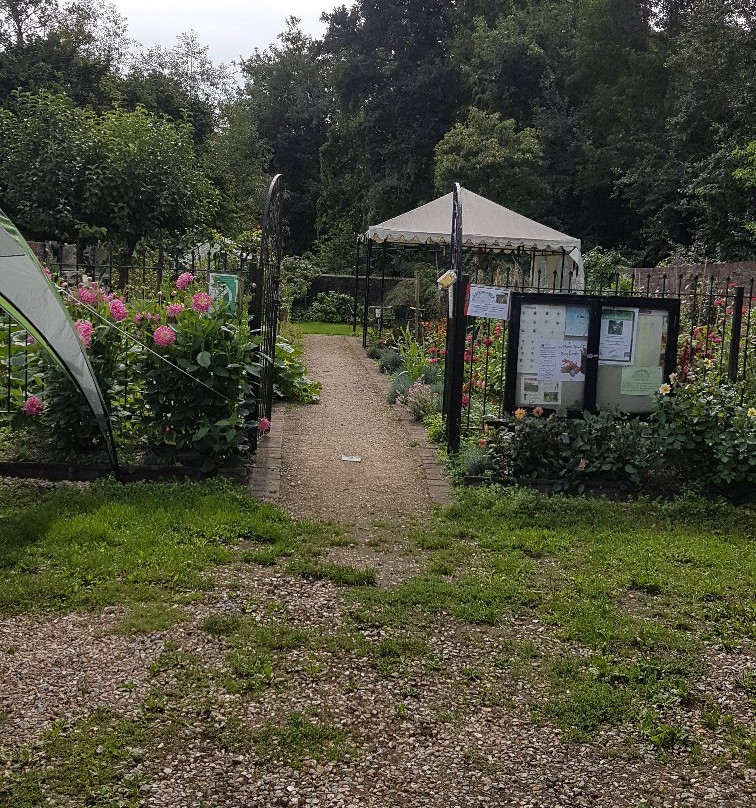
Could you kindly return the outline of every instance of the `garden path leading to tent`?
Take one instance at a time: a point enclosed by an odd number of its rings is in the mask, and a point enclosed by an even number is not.
[[[374,363],[366,357],[356,338],[312,334],[304,336],[305,362],[313,378],[322,384],[321,401],[314,405],[289,408],[283,430],[282,463],[279,503],[295,517],[337,522],[348,530],[358,542],[354,546],[333,549],[328,560],[376,569],[380,584],[387,585],[416,572],[413,560],[400,550],[406,546],[407,533],[430,515],[434,503],[450,502],[451,492],[437,458],[437,450],[429,446],[424,428],[413,421],[403,407],[392,407],[386,402],[388,380],[379,374]],[[359,457],[359,461],[342,460],[342,457]]]

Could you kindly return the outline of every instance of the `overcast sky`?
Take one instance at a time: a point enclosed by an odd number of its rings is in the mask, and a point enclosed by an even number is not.
[[[179,33],[195,30],[202,44],[210,46],[210,56],[215,63],[227,62],[251,55],[255,48],[265,49],[285,27],[285,19],[291,15],[301,18],[304,32],[316,37],[321,36],[326,28],[319,22],[320,14],[341,5],[352,6],[351,0],[111,0],[128,22],[130,36],[145,46],[174,44]]]

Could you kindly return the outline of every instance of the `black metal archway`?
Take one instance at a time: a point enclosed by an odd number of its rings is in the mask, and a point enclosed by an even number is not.
[[[250,292],[249,318],[251,331],[258,343],[257,357],[260,369],[255,391],[255,416],[259,423],[264,418],[271,419],[273,400],[276,342],[280,301],[279,294],[280,270],[282,254],[281,209],[283,190],[283,177],[279,173],[272,180],[268,190],[262,220],[259,259],[257,266],[251,265],[249,274]],[[258,428],[257,437],[263,432]]]

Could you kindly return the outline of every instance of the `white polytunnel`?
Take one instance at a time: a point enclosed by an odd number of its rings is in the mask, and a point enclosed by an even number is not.
[[[53,283],[49,280],[31,249],[9,218],[0,209],[0,305],[41,344],[45,347],[67,374],[86,400],[94,415],[104,439],[113,470],[118,470],[117,456],[106,404],[91,365],[69,315]]]

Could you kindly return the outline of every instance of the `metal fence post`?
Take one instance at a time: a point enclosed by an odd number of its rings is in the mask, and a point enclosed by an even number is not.
[[[447,445],[448,451],[454,453],[459,451],[463,405],[462,401],[464,374],[464,363],[466,324],[465,303],[467,289],[470,279],[470,275],[462,275],[458,280],[454,289],[454,313],[450,325],[452,332],[452,344],[451,357],[447,352],[446,359],[449,369],[447,377],[448,383],[448,389],[446,423]],[[447,391],[447,384],[445,384],[445,395]]]
[[[737,286],[734,290],[733,313],[731,327],[731,335],[728,366],[728,378],[731,383],[737,382],[741,338],[742,326],[742,317],[744,302],[744,298],[745,286]]]

